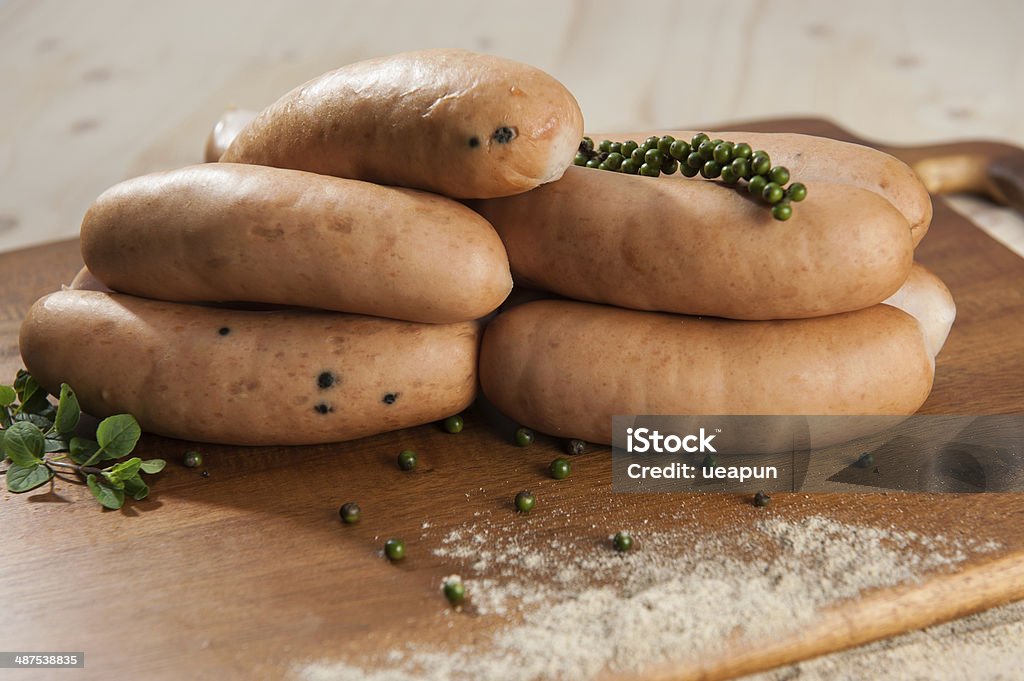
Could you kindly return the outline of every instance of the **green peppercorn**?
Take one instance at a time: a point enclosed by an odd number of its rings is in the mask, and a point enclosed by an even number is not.
[[[761,490],[756,493],[753,498],[753,505],[756,507],[763,507],[768,506],[771,500],[771,496]]]
[[[633,547],[633,539],[629,533],[624,531],[620,531],[614,536],[612,541],[614,549],[619,552],[623,553],[631,551]]]
[[[534,433],[531,429],[524,427],[520,427],[515,431],[514,438],[515,443],[517,446],[524,447],[528,446],[534,442]]]
[[[520,492],[515,496],[514,503],[517,510],[522,513],[528,513],[532,511],[536,503],[536,497],[530,492],[525,490]]]
[[[587,161],[586,166],[588,168],[598,168],[600,164],[600,161],[595,158],[596,159],[591,159]]]
[[[789,219],[792,215],[792,209],[788,202],[781,202],[776,204],[772,208],[772,215],[776,220],[785,221]]]
[[[586,164],[589,159],[585,154],[581,153],[577,153],[574,159],[574,165],[579,166],[586,166]]]
[[[415,469],[417,465],[418,459],[416,452],[411,450],[404,450],[398,455],[397,463],[400,469],[404,471],[411,471]]]
[[[787,196],[791,201],[798,202],[802,201],[806,198],[807,192],[806,186],[801,183],[794,183],[787,189]]]
[[[717,145],[713,150],[713,160],[722,165],[729,163],[732,159],[732,145],[726,142],[724,142]]]
[[[660,138],[656,136],[650,136],[645,140],[644,144],[648,150],[657,149]]]
[[[790,174],[787,168],[782,166],[774,166],[769,172],[768,176],[771,182],[773,182],[781,186],[786,184],[790,178]]]
[[[613,170],[618,170],[625,159],[619,152],[611,152],[603,163]]]
[[[465,587],[463,582],[458,575],[452,575],[443,579],[442,590],[444,595],[451,605],[456,606],[460,605],[464,601],[465,595]]]
[[[690,145],[686,142],[682,140],[675,140],[670,146],[668,154],[673,158],[679,161],[684,161],[691,151]]]
[[[752,172],[756,175],[766,175],[770,172],[771,166],[771,161],[769,156],[763,151],[756,151],[750,160],[750,167]]]
[[[771,216],[780,222],[784,222],[792,217],[793,217],[793,207],[787,202],[782,202],[771,207]]]
[[[572,455],[582,455],[586,449],[586,442],[579,439],[572,439],[567,442],[566,449],[567,452]]]
[[[697,149],[698,152],[703,161],[707,162],[713,160],[715,146],[711,140],[709,140],[702,143]]]
[[[562,480],[568,477],[571,473],[571,466],[569,461],[563,457],[559,457],[552,461],[549,466],[549,470],[551,477],[557,480]]]
[[[734,158],[730,165],[737,177],[745,177],[749,169],[749,164],[746,158]]]
[[[664,135],[658,141],[657,148],[663,156],[668,157],[670,154],[671,145],[675,142],[675,138],[670,135]]]
[[[697,133],[691,138],[690,145],[694,150],[698,149],[701,144],[709,140],[709,136],[704,133]]]
[[[357,503],[351,502],[347,502],[340,507],[339,514],[341,520],[347,524],[355,524],[360,520],[361,514],[361,510]]]
[[[721,170],[721,179],[727,184],[735,184],[740,179],[740,175],[736,173],[731,165],[726,165]]]
[[[661,171],[663,174],[670,175],[675,173],[679,166],[679,162],[668,156],[662,163],[661,167]]]
[[[632,151],[629,158],[639,167],[641,165],[645,162],[645,155],[647,150],[642,147],[638,147]]]
[[[623,156],[628,158],[639,146],[637,142],[633,140],[628,140],[622,144],[621,152]]]
[[[748,190],[750,194],[755,196],[760,197],[765,187],[768,183],[768,180],[762,175],[755,175],[749,179]]]
[[[648,165],[659,166],[663,163],[663,154],[656,148],[652,148],[645,153],[644,160]]]
[[[762,191],[761,197],[768,203],[773,205],[778,203],[782,200],[784,193],[781,187],[776,183],[772,182],[768,182]]]
[[[609,147],[609,152],[614,153],[621,153],[623,144],[619,142],[612,142]]]
[[[447,418],[443,423],[444,430],[449,433],[453,434],[461,432],[464,426],[464,421],[462,415],[454,415]]]
[[[597,168],[600,170],[614,170],[605,163],[603,162],[599,164]]]
[[[400,539],[390,538],[384,543],[384,551],[387,558],[392,561],[399,561],[405,558],[406,549],[404,541]]]
[[[686,157],[686,165],[693,169],[698,170],[703,167],[705,162],[701,156],[698,151],[693,151]]]
[[[593,151],[594,147],[594,141],[589,137],[583,137],[580,147],[582,149],[580,150]]]
[[[705,457],[702,462],[702,468],[714,468],[717,464],[717,459],[713,455],[709,453]]]
[[[733,149],[733,157],[740,159],[750,159],[753,154],[751,146],[744,142],[742,142],[735,145]]]
[[[856,466],[860,468],[869,468],[874,466],[875,461],[872,452],[863,452],[859,457],[855,463]]]
[[[630,158],[625,160],[620,167],[620,171],[624,173],[632,175],[637,175],[639,166],[635,161]]]
[[[687,164],[680,164],[680,173],[684,176],[690,178],[695,177],[699,173],[699,169],[691,166]]]
[[[658,177],[660,173],[660,169],[659,166],[646,163],[643,163],[640,167],[639,174],[650,177]]]
[[[714,161],[707,161],[701,169],[701,175],[708,179],[713,179],[718,177],[721,174],[722,166]]]
[[[600,142],[598,146],[599,151],[606,153],[610,152],[611,140],[604,139]]]
[[[191,468],[197,468],[203,465],[203,458],[200,452],[194,451],[189,451],[184,454],[183,461],[184,466]]]

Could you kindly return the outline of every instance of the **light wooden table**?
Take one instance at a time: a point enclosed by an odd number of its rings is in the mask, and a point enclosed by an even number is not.
[[[0,251],[73,236],[89,203],[109,185],[136,174],[198,162],[209,126],[228,105],[258,109],[306,79],[343,64],[371,56],[434,46],[453,46],[498,54],[537,65],[561,79],[578,97],[590,129],[637,129],[798,114],[823,115],[872,140],[913,144],[963,138],[990,138],[1024,145],[1024,89],[1019,87],[1024,47],[1017,34],[1024,23],[1024,3],[1012,0],[828,3],[809,0],[779,0],[718,3],[665,0],[638,3],[529,0],[515,3],[320,0],[290,3],[185,0],[172,3],[0,0],[0,237]],[[978,202],[960,200],[956,203],[1002,239],[1024,253],[1024,221]]]

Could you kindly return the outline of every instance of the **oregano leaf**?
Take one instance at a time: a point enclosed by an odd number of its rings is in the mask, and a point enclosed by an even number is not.
[[[3,446],[4,452],[16,465],[27,467],[42,463],[41,457],[45,446],[43,434],[37,426],[28,422],[19,422],[4,430]]]
[[[147,497],[149,493],[149,488],[148,486],[139,475],[137,475],[124,481],[124,490],[126,494],[130,494],[135,500],[141,500]]]
[[[6,472],[6,483],[8,491],[14,493],[23,493],[39,487],[49,481],[53,475],[53,471],[42,463],[25,466],[13,462]]]
[[[97,479],[96,474],[89,474],[86,481],[88,487],[93,495],[104,507],[115,510],[122,508],[124,501],[124,491],[112,487]]]
[[[105,418],[98,426],[96,436],[101,449],[114,458],[119,458],[127,455],[133,450],[141,434],[141,429],[135,418],[129,414],[122,414]]]
[[[162,459],[150,459],[142,462],[141,467],[142,471],[148,474],[153,474],[158,473],[163,470],[166,465],[166,461]]]
[[[64,434],[73,432],[79,423],[81,412],[77,397],[74,391],[64,382],[61,387],[57,409],[54,421],[54,426],[57,432]]]

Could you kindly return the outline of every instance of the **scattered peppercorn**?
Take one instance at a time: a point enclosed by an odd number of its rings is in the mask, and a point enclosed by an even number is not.
[[[549,466],[551,477],[557,480],[562,480],[568,478],[571,473],[571,466],[569,461],[565,458],[559,457],[552,461]]]
[[[232,330],[228,327],[221,327],[218,331],[219,335],[224,336],[229,335],[231,331]]]
[[[460,575],[450,575],[443,580],[442,585],[442,591],[449,602],[454,606],[458,606],[464,601],[465,595],[465,587]]]
[[[210,474],[208,470],[204,470],[203,472],[202,470],[201,476],[204,478],[209,478]]]
[[[201,453],[194,451],[187,451],[183,458],[183,463],[186,467],[195,468],[202,466],[203,460]]]
[[[416,452],[412,450],[404,450],[398,455],[397,463],[400,469],[404,471],[411,471],[415,469],[418,462],[418,458]]]
[[[707,454],[702,462],[702,467],[707,468],[712,468],[717,465],[717,461],[715,457],[711,454]]]
[[[357,503],[351,502],[347,502],[340,507],[339,514],[342,521],[348,524],[353,524],[359,522],[361,515],[361,510]]]
[[[771,496],[762,490],[756,493],[753,498],[753,505],[756,507],[763,507],[768,506],[771,500]]]
[[[387,558],[392,561],[399,561],[405,558],[406,549],[404,541],[400,539],[391,538],[386,541],[384,547],[384,551]]]
[[[624,531],[619,531],[613,538],[612,543],[616,551],[623,553],[631,551],[633,546],[633,539],[629,533]]]
[[[586,445],[585,441],[578,439],[570,439],[567,444],[567,450],[570,455],[579,455],[585,453]]]
[[[858,468],[869,468],[873,466],[875,462],[872,452],[865,452],[860,455],[855,464]]]
[[[327,389],[333,386],[335,379],[334,375],[328,371],[323,371],[318,375],[317,380],[318,387],[321,389]]]
[[[515,497],[514,502],[517,510],[522,513],[528,513],[532,511],[536,503],[536,497],[531,492],[523,490],[519,492]]]
[[[463,431],[464,421],[461,415],[454,415],[447,418],[443,423],[444,431],[454,434]]]
[[[517,446],[524,447],[528,446],[534,442],[534,433],[531,429],[524,427],[520,427],[515,431],[514,438],[515,443]]]

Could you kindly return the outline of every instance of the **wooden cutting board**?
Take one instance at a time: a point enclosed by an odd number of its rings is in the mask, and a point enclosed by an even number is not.
[[[754,509],[744,495],[611,495],[609,449],[598,446],[573,459],[574,475],[562,483],[545,478],[544,467],[561,449],[561,443],[541,436],[530,449],[510,445],[508,432],[475,407],[467,413],[465,431],[452,436],[431,425],[338,445],[292,448],[222,448],[145,436],[139,450],[172,462],[154,481],[150,498],[115,512],[100,511],[82,486],[62,481],[27,495],[2,494],[0,568],[7,586],[0,613],[5,650],[86,651],[86,669],[75,678],[283,678],[307,660],[370,660],[381,651],[411,642],[441,652],[484,639],[512,623],[475,613],[472,595],[465,613],[449,612],[437,588],[444,574],[472,574],[471,560],[434,555],[443,537],[453,529],[483,523],[508,536],[521,532],[526,551],[563,536],[607,552],[607,536],[624,526],[650,533],[673,528],[673,511],[685,506],[691,530],[740,537],[757,517],[799,520],[815,515],[870,526],[995,542],[998,547],[913,583],[877,590],[829,607],[795,631],[763,640],[738,640],[710,653],[694,647],[688,664],[667,668],[639,666],[637,678],[725,679],[903,632],[1024,597],[1024,495],[776,495],[769,509]],[[963,414],[1024,412],[1024,262],[937,199],[931,232],[918,250],[919,259],[946,280],[958,304],[958,319],[938,361],[935,388],[922,412]],[[80,264],[76,241],[67,241],[0,256],[5,285],[0,296],[0,375],[11,378],[20,364],[16,343],[19,322],[30,301],[70,280]],[[955,158],[940,187],[981,190],[1015,201],[1013,173],[992,181],[989,167],[1005,168],[1014,150],[1001,145],[977,145],[896,151],[909,160]],[[824,120],[808,119],[731,124],[727,128],[806,132],[852,140],[849,134]],[[378,553],[384,539],[404,536],[410,555],[401,565],[388,564]],[[516,515],[510,499],[523,488],[533,489],[541,503],[528,519]],[[341,526],[336,515],[340,503],[351,500],[361,503],[365,519],[357,526]],[[396,470],[394,456],[407,447],[421,452],[421,469],[411,475]],[[178,463],[190,448],[204,452],[207,477]],[[19,672],[18,678],[51,678],[52,671]],[[477,577],[499,576],[493,565]]]

